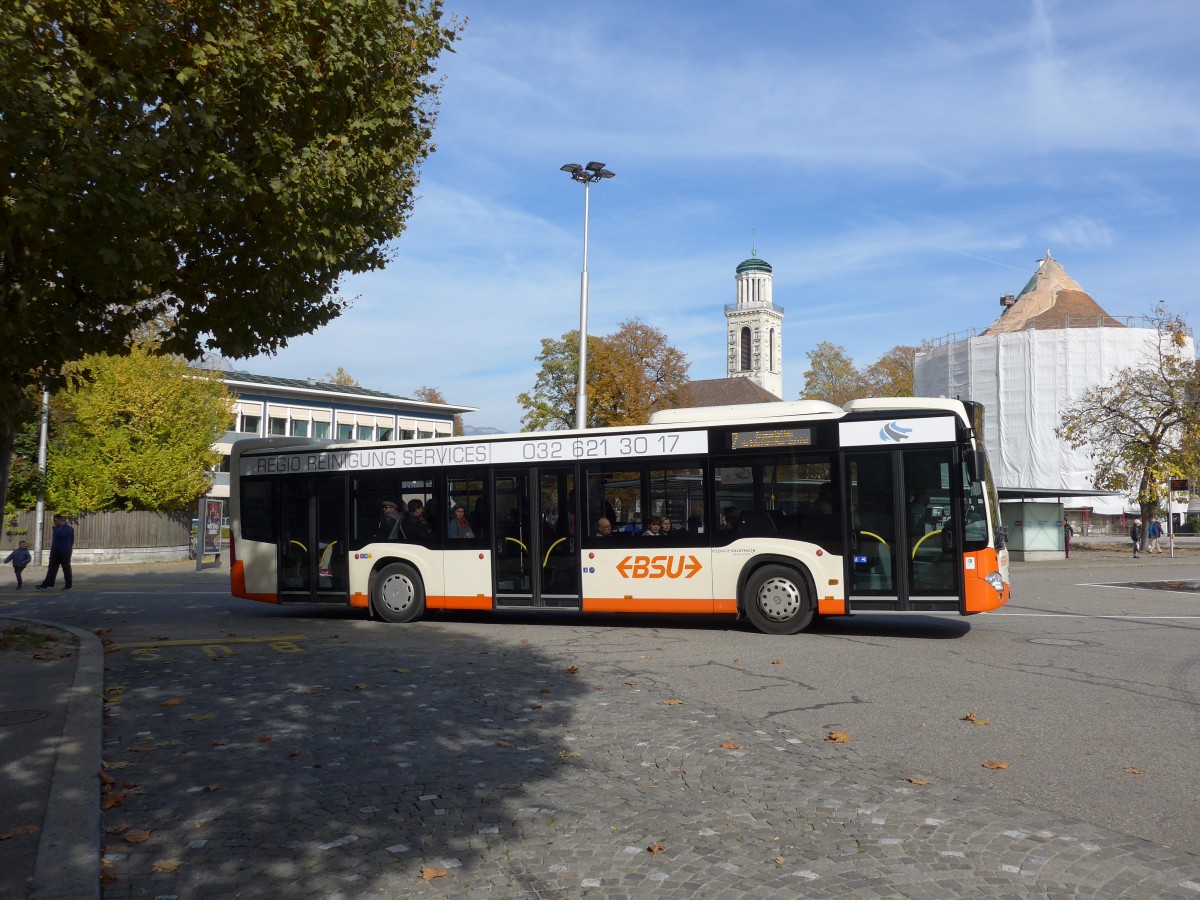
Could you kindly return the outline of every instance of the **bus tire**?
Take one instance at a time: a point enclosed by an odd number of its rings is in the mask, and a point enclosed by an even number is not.
[[[419,619],[425,611],[425,595],[420,577],[414,568],[404,563],[392,563],[379,571],[372,586],[371,601],[374,612],[383,621],[391,623],[406,623]]]
[[[743,604],[744,611],[752,624],[760,631],[767,634],[782,635],[796,634],[810,626],[815,614],[815,605],[805,579],[798,571],[781,565],[766,565],[754,572],[746,582]]]

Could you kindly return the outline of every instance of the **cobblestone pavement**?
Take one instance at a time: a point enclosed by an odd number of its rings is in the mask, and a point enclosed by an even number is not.
[[[580,663],[570,648],[548,649],[498,631],[483,640],[458,624],[432,621],[396,628],[309,621],[303,634],[226,635],[210,644],[158,640],[153,647],[122,645],[106,656],[107,717],[104,754],[112,784],[104,818],[105,898],[359,897],[730,898],[869,896],[892,897],[1200,897],[1200,858],[1027,806],[981,797],[949,783],[912,784],[922,773],[888,767],[818,735],[794,734],[694,702],[637,673],[637,660]]]

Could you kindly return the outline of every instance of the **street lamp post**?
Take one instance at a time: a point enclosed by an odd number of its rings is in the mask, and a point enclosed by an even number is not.
[[[579,345],[579,371],[578,375],[576,427],[581,430],[585,429],[587,424],[587,405],[586,392],[588,273],[587,268],[588,240],[589,194],[591,183],[614,177],[614,173],[606,169],[603,163],[593,161],[584,166],[577,164],[566,164],[561,167],[561,171],[567,172],[573,180],[583,184],[585,188],[583,259],[581,278]]]

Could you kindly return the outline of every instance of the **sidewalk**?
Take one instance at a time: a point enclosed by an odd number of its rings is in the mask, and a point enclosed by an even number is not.
[[[28,619],[0,618],[0,632],[15,628],[36,634],[51,634],[60,639],[45,651],[18,639],[7,649],[0,649],[0,836],[9,836],[0,842],[0,896],[17,899],[50,900],[99,897],[100,819],[97,776],[101,766],[101,694],[103,683],[103,650],[96,636],[69,626]]]

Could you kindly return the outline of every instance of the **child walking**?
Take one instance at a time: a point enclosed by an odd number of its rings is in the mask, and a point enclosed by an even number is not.
[[[31,556],[30,552],[27,548],[27,541],[21,540],[17,548],[14,550],[4,559],[3,564],[7,564],[12,563],[16,579],[16,585],[19,590],[23,586],[22,573],[31,560]]]

